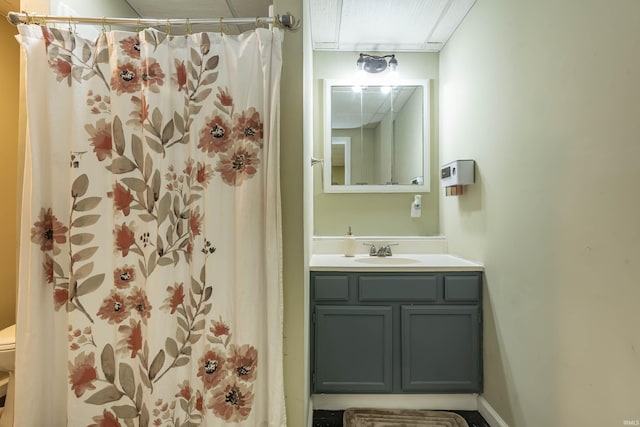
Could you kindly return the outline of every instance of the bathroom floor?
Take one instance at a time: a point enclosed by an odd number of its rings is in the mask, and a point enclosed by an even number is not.
[[[324,410],[313,410],[313,422],[312,427],[343,427],[342,418],[343,420],[343,411],[339,410],[334,411]],[[477,411],[464,411],[452,410],[448,412],[456,413],[464,417],[470,427],[491,427]]]

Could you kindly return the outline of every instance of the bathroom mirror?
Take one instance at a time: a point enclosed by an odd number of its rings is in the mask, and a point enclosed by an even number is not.
[[[411,80],[395,81],[391,84],[366,84],[353,81],[325,80],[324,95],[324,192],[429,192],[429,89],[428,80]]]

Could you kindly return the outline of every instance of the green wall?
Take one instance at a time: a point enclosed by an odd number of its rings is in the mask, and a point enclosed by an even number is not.
[[[15,323],[16,303],[17,249],[17,209],[18,151],[19,73],[19,46],[14,37],[17,32],[16,28],[5,20],[0,18],[0,93],[4,94],[0,105],[0,127],[1,131],[0,158],[0,180],[3,184],[3,202],[0,206],[0,239],[3,243],[0,247],[0,259],[2,259],[2,268],[0,268],[0,329]]]
[[[577,0],[521,2],[485,0],[477,2],[440,55],[440,150],[442,163],[463,157],[477,160],[477,182],[460,198],[442,198],[440,215],[450,251],[485,263],[486,275],[484,329],[485,397],[511,427],[622,426],[625,420],[640,420],[640,332],[638,315],[640,250],[640,166],[640,50],[640,1]]]
[[[285,33],[283,47],[283,63],[280,98],[281,102],[281,147],[280,145],[283,237],[284,323],[284,358],[285,392],[288,422],[288,426],[305,426],[305,400],[308,393],[305,389],[304,322],[304,283],[305,279],[304,268],[303,199],[303,99],[303,35],[301,31],[296,33]],[[290,12],[294,16],[300,19],[303,15],[302,0],[274,0],[276,13]]]

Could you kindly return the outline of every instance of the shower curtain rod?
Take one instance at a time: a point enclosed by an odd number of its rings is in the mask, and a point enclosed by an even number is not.
[[[273,24],[277,26],[291,31],[295,31],[299,29],[300,23],[295,17],[288,13],[282,15],[278,15],[266,17],[244,18],[178,18],[163,19],[159,18],[108,18],[86,17],[64,16],[52,16],[36,14],[9,12],[7,16],[7,20],[14,25],[22,24],[40,24],[48,22],[83,24],[95,24],[100,25],[111,24],[145,26],[178,26],[183,25],[187,26],[201,24],[256,24]]]

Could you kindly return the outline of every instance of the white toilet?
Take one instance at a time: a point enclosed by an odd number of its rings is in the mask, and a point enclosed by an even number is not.
[[[15,359],[15,324],[0,331],[0,372],[9,374],[7,393],[5,401],[4,410],[0,409],[0,427],[13,427],[13,403],[14,381]],[[0,387],[2,387],[1,382]]]

